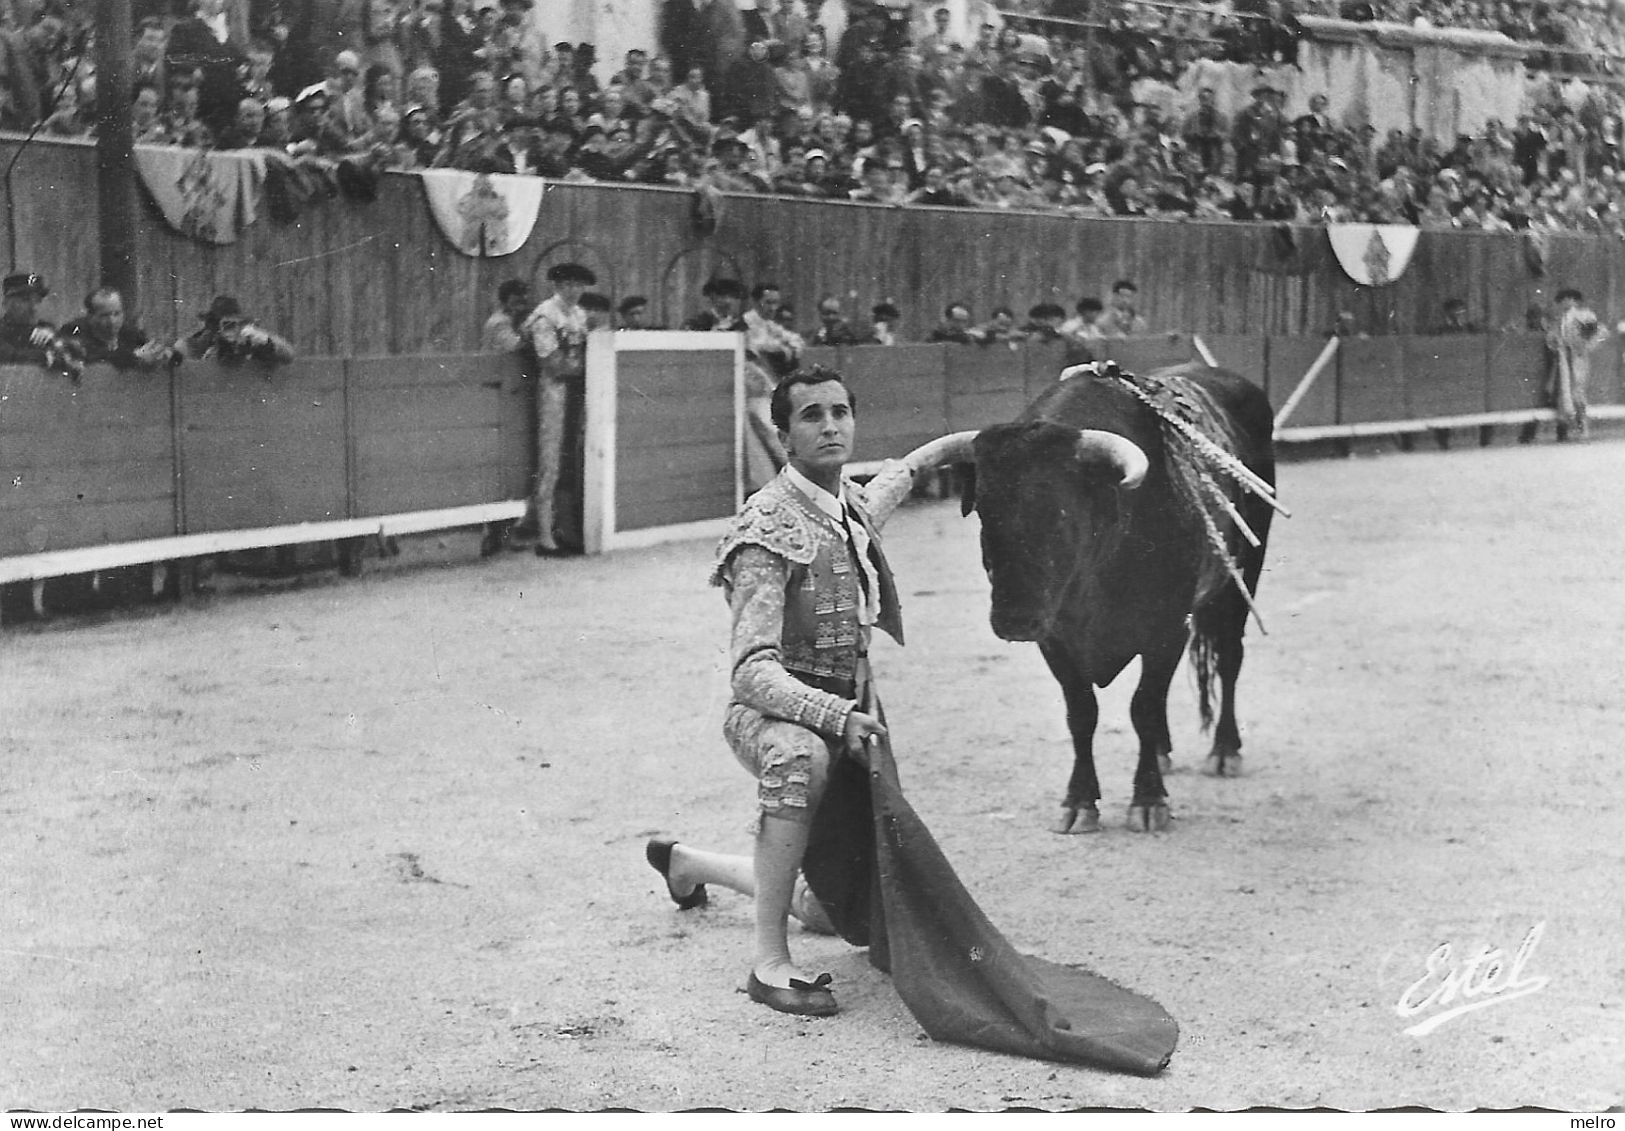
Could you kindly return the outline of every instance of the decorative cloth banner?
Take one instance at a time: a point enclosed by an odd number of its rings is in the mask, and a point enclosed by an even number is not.
[[[1361,285],[1380,286],[1392,283],[1402,276],[1408,267],[1418,239],[1420,229],[1409,225],[1332,224],[1327,227],[1330,243],[1340,266],[1349,277]]]
[[[251,150],[200,150],[177,147],[140,145],[134,147],[137,170],[170,227],[202,242],[224,245],[236,242],[240,231],[257,220],[259,195],[265,176],[264,156]]]
[[[444,169],[420,172],[433,215],[445,237],[465,255],[495,257],[513,254],[527,242],[536,222],[546,183],[539,177],[504,174],[486,174]]]

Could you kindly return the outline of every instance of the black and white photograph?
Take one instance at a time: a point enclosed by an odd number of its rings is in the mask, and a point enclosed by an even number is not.
[[[1544,1112],[1603,1130],[1625,1109],[1625,0],[0,0],[0,153],[6,226],[0,304],[0,1103],[11,1128],[138,1127],[241,1113],[843,1113]]]

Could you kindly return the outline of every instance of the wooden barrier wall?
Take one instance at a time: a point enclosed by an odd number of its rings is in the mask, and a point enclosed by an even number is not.
[[[1543,405],[1544,347],[1540,334],[1400,336],[1345,339],[1335,360],[1310,389],[1286,423],[1287,429],[1389,422],[1399,427],[1409,421],[1533,409]],[[859,401],[859,454],[864,461],[900,456],[932,436],[1009,421],[1061,373],[1063,352],[1053,344],[1027,344],[1013,350],[1005,346],[930,345],[807,350],[807,360],[833,366],[847,376]],[[1219,364],[1260,383],[1278,411],[1327,344],[1324,338],[1271,338],[1249,335],[1203,335],[1203,342]],[[1101,343],[1103,355],[1132,373],[1196,359],[1190,336],[1164,336]],[[1596,406],[1625,404],[1625,380],[1618,341],[1593,351],[1590,399]]]
[[[510,355],[478,354],[439,357],[308,359],[274,369],[197,363],[150,375],[92,366],[79,385],[39,368],[0,367],[0,558],[185,535],[438,510],[525,497],[533,464],[531,385]],[[623,368],[616,381],[628,394],[616,414],[614,511],[624,532],[713,519],[733,498],[735,375],[712,356],[646,346],[646,353],[612,351]],[[1430,419],[1538,406],[1544,356],[1539,335],[1352,338],[1287,423],[1294,427]],[[901,455],[934,436],[1010,420],[1061,372],[1061,349],[1051,344],[1020,347],[929,345],[809,350],[807,360],[833,365],[847,375],[858,398],[863,460]],[[1324,340],[1230,336],[1203,340],[1219,362],[1261,382],[1279,409],[1325,344]],[[1190,339],[1163,337],[1107,343],[1107,352],[1130,372],[1189,358]],[[1597,404],[1625,403],[1618,340],[1593,353],[1592,401]]]
[[[449,357],[309,359],[273,369],[191,362],[173,371],[142,373],[92,365],[78,386],[40,368],[0,367],[0,557],[194,534],[433,510],[524,496],[528,487],[531,414],[517,362],[500,354]]]
[[[619,353],[617,378],[623,393],[617,400],[615,502],[616,530],[623,532],[712,519],[732,513],[735,497],[735,378],[731,364],[721,364],[716,353],[651,353]]]
[[[1134,278],[1152,326],[1211,335],[1317,336],[1346,309],[1364,332],[1381,335],[1425,332],[1438,323],[1445,297],[1463,297],[1473,319],[1491,328],[1522,327],[1525,309],[1563,286],[1580,286],[1600,312],[1625,315],[1625,261],[1604,238],[1551,235],[1538,250],[1521,234],[1423,231],[1407,273],[1389,287],[1359,288],[1335,264],[1324,229],[1292,228],[1290,244],[1272,225],[1071,218],[1056,215],[868,205],[759,196],[724,197],[714,236],[695,232],[688,190],[550,182],[531,239],[514,255],[492,259],[469,258],[450,247],[433,220],[418,176],[386,173],[373,203],[319,199],[291,224],[262,217],[229,246],[202,244],[170,230],[150,203],[144,207],[137,251],[142,292],[138,320],[160,337],[189,333],[214,294],[230,292],[309,355],[356,356],[474,351],[500,282],[513,276],[542,282],[546,266],[571,258],[591,266],[606,294],[650,296],[657,321],[674,327],[703,305],[699,287],[715,272],[735,274],[748,284],[776,280],[810,326],[819,296],[838,295],[855,319],[882,297],[903,304],[905,337],[923,338],[950,299],[969,302],[979,317],[1001,303],[1022,311],[1043,300],[1072,306],[1081,295],[1102,295],[1118,277]],[[19,161],[14,177],[18,235],[10,263],[45,275],[55,290],[42,312],[57,321],[72,317],[97,274],[97,226],[81,207],[65,208],[62,201],[93,199],[95,149],[84,142],[35,140]],[[0,139],[0,160],[9,160],[18,143]]]

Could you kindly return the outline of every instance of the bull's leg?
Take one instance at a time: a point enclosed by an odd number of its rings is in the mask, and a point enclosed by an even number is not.
[[[1096,833],[1100,829],[1098,803],[1101,794],[1095,768],[1092,747],[1094,733],[1098,718],[1098,705],[1092,682],[1079,673],[1062,646],[1048,642],[1040,642],[1040,651],[1062,689],[1067,709],[1067,722],[1074,749],[1074,764],[1064,799],[1051,831],[1061,834]]]
[[[1170,818],[1163,772],[1172,748],[1167,719],[1166,703],[1169,686],[1183,654],[1184,637],[1180,634],[1172,637],[1173,643],[1142,655],[1141,678],[1131,701],[1130,714],[1140,745],[1132,799],[1128,814],[1128,826],[1136,831],[1161,831],[1167,828]]]
[[[1250,612],[1242,594],[1229,585],[1208,604],[1196,611],[1193,628],[1213,642],[1213,652],[1219,685],[1219,712],[1212,746],[1202,771],[1210,776],[1239,776],[1242,771],[1240,734],[1236,719],[1235,690],[1244,656],[1244,636]],[[1248,524],[1266,545],[1273,514],[1272,508],[1250,495],[1240,505]],[[1239,555],[1243,579],[1250,593],[1257,594],[1265,556],[1265,547],[1242,547]],[[1259,462],[1252,470],[1274,483],[1273,461]]]
[[[1226,777],[1240,776],[1242,769],[1241,749],[1242,743],[1236,718],[1235,691],[1244,656],[1244,634],[1249,613],[1246,604],[1236,590],[1229,588],[1197,613],[1196,630],[1208,634],[1214,645],[1214,656],[1219,688],[1219,710],[1211,749],[1204,763],[1203,772],[1209,776]]]

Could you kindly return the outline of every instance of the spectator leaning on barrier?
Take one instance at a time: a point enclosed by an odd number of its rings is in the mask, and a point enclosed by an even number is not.
[[[1053,341],[1061,339],[1061,327],[1066,320],[1066,313],[1063,307],[1056,303],[1047,302],[1037,304],[1030,308],[1028,314],[1028,322],[1022,326],[1022,332],[1035,341]]]
[[[617,329],[634,330],[653,329],[648,323],[648,299],[641,295],[633,295],[623,298],[617,307]]]
[[[1468,320],[1467,302],[1457,296],[1445,301],[1442,308],[1442,322],[1436,332],[1440,334],[1476,334],[1482,332],[1479,325]]]
[[[585,315],[588,332],[599,329],[613,328],[613,307],[609,298],[599,292],[585,292],[580,297],[579,304]]]
[[[181,352],[193,360],[212,359],[229,365],[252,359],[269,365],[290,363],[297,356],[293,346],[284,338],[259,325],[245,315],[239,302],[233,296],[219,295],[200,317],[203,326],[180,343]]]
[[[840,299],[833,295],[826,295],[819,299],[817,310],[820,324],[808,338],[809,344],[817,346],[836,346],[857,344],[858,336],[844,318]]]
[[[980,338],[981,344],[1007,343],[1014,349],[1018,343],[1026,340],[1028,336],[1016,323],[1013,310],[1005,305],[993,309],[987,322],[982,328]]]
[[[1101,340],[1106,336],[1098,324],[1104,312],[1104,304],[1100,299],[1093,296],[1085,296],[1080,298],[1075,307],[1075,314],[1060,325],[1058,331],[1063,338],[1080,342],[1092,342]]]
[[[985,342],[982,332],[973,325],[973,316],[970,307],[963,303],[953,302],[944,307],[943,322],[933,329],[928,339],[931,342],[943,342],[961,344],[981,344]]]
[[[745,298],[745,289],[738,280],[730,278],[713,278],[702,287],[702,294],[710,304],[709,309],[700,312],[689,319],[684,326],[686,330],[735,332],[744,331],[747,327],[740,313],[740,308]]]
[[[509,279],[500,284],[497,292],[498,306],[482,326],[481,349],[488,352],[512,353],[522,351],[526,341],[522,328],[526,319],[536,305],[529,285],[520,279]]]
[[[742,316],[746,326],[746,353],[764,372],[767,387],[762,390],[764,396],[784,376],[797,366],[804,343],[800,336],[782,326],[776,318],[782,303],[782,292],[775,283],[760,283],[752,289],[753,307]]]
[[[1147,333],[1147,320],[1136,312],[1137,286],[1132,280],[1120,279],[1113,284],[1110,303],[1099,323],[1103,337],[1120,338]]]
[[[42,276],[30,273],[7,275],[0,287],[3,292],[3,313],[0,317],[0,365],[39,365],[59,371],[77,380],[82,370],[82,365],[75,351],[62,339],[54,325],[38,318],[38,303],[50,293]]]
[[[898,344],[897,331],[901,316],[899,308],[889,300],[874,304],[871,310],[871,327],[870,344],[889,346]]]
[[[102,287],[86,295],[83,315],[63,327],[61,336],[78,349],[86,363],[107,362],[120,369],[154,370],[163,365],[180,365],[182,355],[173,348],[155,340],[137,327],[127,324],[122,294],[115,289]]]
[[[565,442],[565,415],[570,394],[583,383],[585,374],[585,344],[589,320],[579,301],[587,287],[597,284],[594,273],[580,264],[566,263],[550,267],[547,276],[555,291],[532,312],[522,326],[537,360],[537,435],[538,469],[532,505],[537,538],[535,553],[540,556],[555,556],[564,552],[554,529],[554,508]]]

